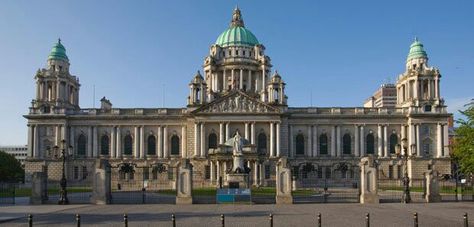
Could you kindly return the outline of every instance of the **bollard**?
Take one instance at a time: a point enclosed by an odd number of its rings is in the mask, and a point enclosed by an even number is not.
[[[29,227],[32,227],[33,225],[33,218],[32,214],[28,214],[28,223]]]
[[[321,213],[318,213],[318,227],[321,227],[322,225],[322,220]]]
[[[221,226],[224,227],[225,227],[225,218],[224,214],[221,214]]]
[[[368,213],[366,213],[366,218],[365,216],[366,223],[366,227],[370,227],[370,214]]]
[[[270,227],[273,227],[273,214],[271,213],[270,212],[269,217]]]
[[[76,214],[76,221],[77,227],[80,227],[81,223],[80,225],[81,222],[80,219],[80,215],[78,214]]]
[[[414,227],[418,227],[418,216],[417,212],[415,212],[413,217],[414,219]]]
[[[126,214],[123,215],[124,225],[126,227],[128,227],[128,215]]]
[[[463,216],[464,222],[464,227],[468,227],[469,226],[468,221],[468,214],[466,213],[465,212]]]
[[[176,227],[176,221],[175,214],[172,214],[171,221],[172,219],[172,226],[175,227]]]

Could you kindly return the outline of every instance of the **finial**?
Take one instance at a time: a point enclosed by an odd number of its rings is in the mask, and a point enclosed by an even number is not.
[[[415,42],[418,42],[418,38],[419,37],[415,36]]]
[[[61,44],[61,40],[62,39],[58,38],[58,43]]]
[[[234,9],[231,23],[230,27],[244,27],[244,23],[242,18],[240,9],[239,9],[237,5],[235,9]]]

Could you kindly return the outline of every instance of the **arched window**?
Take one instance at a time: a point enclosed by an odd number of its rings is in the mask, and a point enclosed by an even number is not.
[[[392,134],[390,137],[390,154],[395,154],[396,151],[395,150],[396,144],[398,143],[398,139],[396,134]]]
[[[211,133],[208,137],[208,148],[212,148],[213,149],[217,148],[217,135],[215,133]]]
[[[296,137],[296,155],[304,155],[305,151],[303,150],[305,149],[304,145],[305,141],[304,140],[304,136],[302,134],[298,134]]]
[[[351,137],[347,132],[343,137],[343,154],[351,154]]]
[[[366,137],[366,154],[374,154],[374,138],[373,134],[368,134]]]
[[[156,139],[154,135],[150,135],[148,136],[147,145],[147,154],[150,155],[156,155]]]
[[[267,151],[267,138],[265,134],[264,133],[260,133],[258,136],[257,150],[259,154],[265,154]]]
[[[77,155],[81,156],[85,156],[86,154],[86,142],[87,144],[86,137],[82,134],[80,135],[79,135],[77,143]]]
[[[133,151],[133,143],[132,136],[130,135],[126,135],[124,139],[124,150],[123,154],[126,155],[132,155]]]
[[[424,156],[430,156],[431,154],[431,140],[428,138],[427,138],[423,140],[423,144],[422,148]]]
[[[101,138],[100,144],[101,146],[100,154],[103,155],[109,155],[110,149],[110,144],[109,140],[110,141],[108,136],[107,135],[103,135]]]
[[[179,137],[177,135],[173,135],[171,138],[171,155],[179,155],[180,151],[180,147],[178,146],[180,146]]]
[[[327,155],[328,153],[328,138],[326,134],[322,134],[319,138],[320,145],[319,143],[320,153],[322,155]]]

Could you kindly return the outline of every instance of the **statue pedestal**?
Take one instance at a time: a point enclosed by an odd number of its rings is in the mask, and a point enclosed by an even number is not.
[[[226,185],[230,186],[228,187],[231,188],[249,188],[248,181],[248,174],[246,173],[228,173],[227,176]]]
[[[239,155],[233,155],[233,163],[232,172],[237,172],[237,169],[240,169],[241,172],[245,171],[244,163],[244,159],[242,155],[241,154]]]

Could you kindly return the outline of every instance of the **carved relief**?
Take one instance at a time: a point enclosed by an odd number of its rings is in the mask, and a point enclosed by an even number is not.
[[[228,98],[216,103],[210,104],[212,105],[200,111],[208,113],[233,113],[235,112],[240,113],[255,112],[259,113],[263,113],[274,112],[269,107],[263,104],[257,102],[245,96],[239,94],[232,97],[228,97]]]

